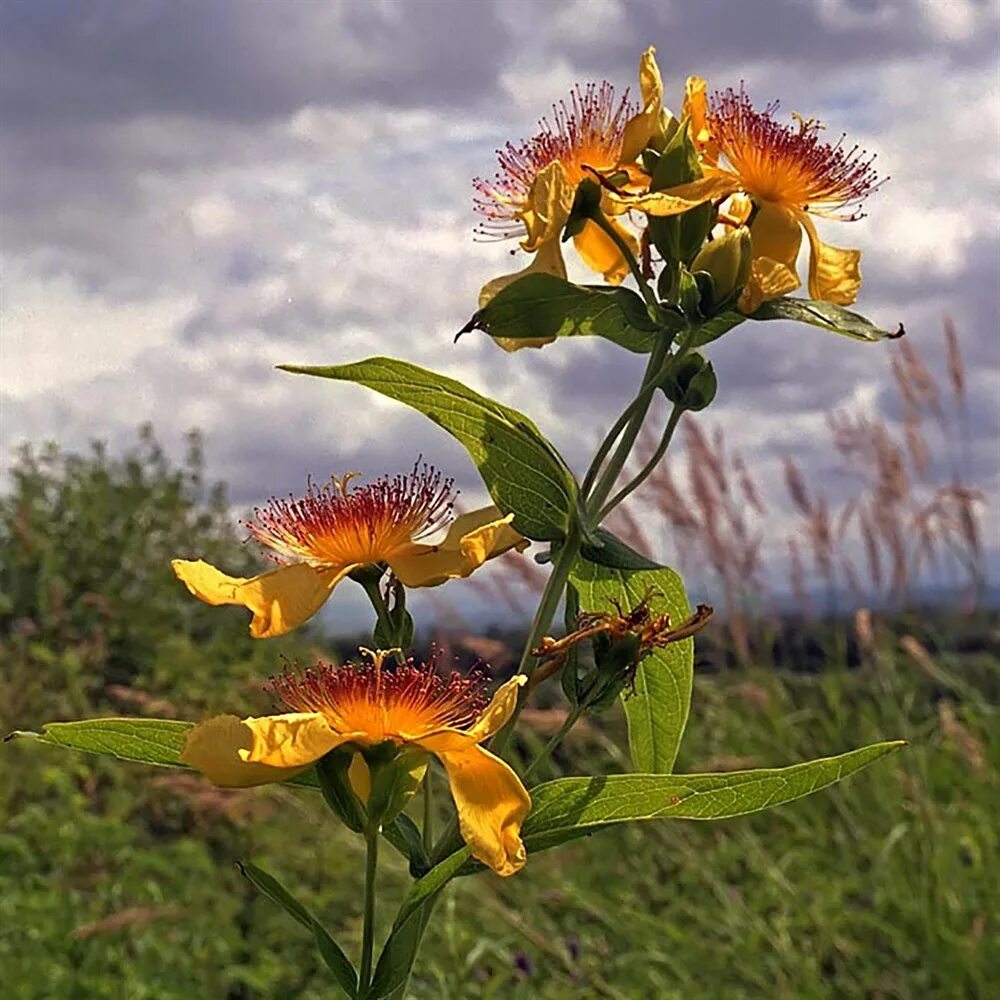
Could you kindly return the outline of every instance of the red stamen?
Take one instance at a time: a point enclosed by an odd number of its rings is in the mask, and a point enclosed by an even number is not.
[[[399,546],[418,540],[439,529],[451,516],[454,504],[453,480],[444,477],[432,467],[418,462],[409,475],[382,477],[366,485],[351,490],[350,482],[357,474],[349,474],[318,489],[310,482],[306,495],[300,498],[272,499],[264,508],[254,508],[254,521],[245,525],[251,536],[261,544],[281,554],[320,564],[377,563],[383,561]]]
[[[286,670],[268,681],[264,687],[292,712],[321,712],[340,731],[359,730],[377,739],[398,728],[431,731],[443,726],[467,730],[479,719],[489,702],[484,690],[489,680],[486,672],[477,665],[466,676],[455,671],[447,675],[438,672],[439,651],[433,647],[429,660],[419,663],[411,658],[401,665],[382,664],[380,655],[374,655],[371,662],[361,665],[348,662],[341,666],[321,662],[299,674]]]
[[[862,200],[883,184],[873,169],[875,154],[868,155],[856,144],[849,149],[844,146],[846,133],[833,144],[821,142],[819,136],[822,127],[817,121],[798,118],[798,127],[775,121],[778,102],[772,102],[761,111],[754,108],[741,85],[739,92],[729,88],[712,96],[708,119],[710,132],[734,171],[740,175],[749,193],[765,199],[825,214],[841,213],[838,218],[853,220],[862,216],[858,208]]]
[[[500,169],[492,179],[475,178],[473,184],[478,194],[474,199],[474,209],[487,219],[477,227],[476,234],[482,237],[504,239],[518,235],[523,230],[518,213],[525,207],[534,178],[543,168],[556,161],[563,163],[572,184],[582,181],[584,164],[602,171],[614,167],[618,159],[625,125],[636,109],[628,102],[628,90],[617,103],[613,86],[606,81],[600,84],[589,83],[582,90],[578,84],[571,92],[568,100],[553,106],[552,120],[540,118],[538,135],[517,145],[509,142],[497,152]]]

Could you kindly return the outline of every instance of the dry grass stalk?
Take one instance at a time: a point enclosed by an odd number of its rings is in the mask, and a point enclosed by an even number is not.
[[[99,935],[127,929],[137,929],[157,921],[168,919],[178,919],[187,915],[187,908],[171,905],[156,907],[130,907],[97,921],[76,928],[68,935],[74,940],[80,940]]]
[[[947,742],[957,750],[973,770],[982,775],[988,768],[986,753],[982,742],[958,719],[952,704],[946,700],[938,703],[938,717],[942,732]]]

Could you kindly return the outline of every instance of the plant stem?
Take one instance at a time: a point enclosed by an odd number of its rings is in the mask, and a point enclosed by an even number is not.
[[[587,502],[588,514],[593,518],[602,508],[630,454],[635,441],[647,413],[657,386],[670,371],[675,368],[691,349],[698,331],[698,327],[690,327],[676,353],[668,357],[669,342],[660,343],[651,355],[643,382],[643,387],[637,395],[630,420],[607,467],[594,488]],[[599,518],[595,518],[594,523],[599,523]]]
[[[428,767],[423,784],[423,807],[422,840],[425,851],[430,855],[433,845],[433,801],[432,778],[432,768]]]
[[[596,518],[597,523],[602,522],[606,516],[644,482],[652,473],[663,457],[669,446],[681,416],[686,410],[675,404],[672,410],[662,437],[653,455],[636,477],[624,487],[601,509]]]
[[[552,753],[560,744],[582,715],[584,710],[582,706],[576,704],[570,711],[560,728],[531,762],[525,770],[523,776],[527,780],[540,765],[549,759]]]
[[[548,630],[560,604],[570,572],[579,552],[581,541],[579,530],[574,524],[554,560],[552,570],[542,595],[527,638],[517,672],[531,676],[536,666],[535,658],[532,653]],[[491,746],[492,751],[499,755],[509,744],[514,727],[526,700],[526,693],[522,687],[516,707],[507,723],[494,739]]]
[[[359,581],[366,593],[376,613],[378,623],[383,629],[387,635],[394,635],[394,627],[391,620],[387,603],[381,592],[379,581],[365,578]],[[406,658],[401,650],[394,650],[394,657],[401,666]]]
[[[379,834],[379,827],[377,823],[372,823],[366,832],[366,860],[363,923],[362,950],[359,977],[359,996],[364,996],[371,982],[373,958],[375,906],[375,877],[377,865]]]
[[[587,504],[588,512],[592,514],[599,510],[610,492],[630,454],[635,441],[652,401],[660,374],[669,350],[669,342],[665,339],[658,343],[650,356],[639,393],[628,408],[629,416],[617,446],[612,456],[589,496]]]

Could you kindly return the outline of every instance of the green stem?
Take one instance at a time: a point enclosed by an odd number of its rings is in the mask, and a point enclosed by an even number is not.
[[[364,996],[371,982],[374,944],[375,898],[375,877],[377,865],[379,834],[378,823],[372,823],[366,832],[366,861],[363,920],[362,951],[359,975],[359,996]]]
[[[601,510],[631,453],[632,448],[652,401],[656,388],[670,371],[675,368],[692,348],[698,327],[690,327],[676,353],[668,358],[669,342],[660,343],[651,355],[645,374],[642,388],[636,399],[631,418],[622,435],[618,445],[604,472],[598,481],[587,502],[588,513],[592,517]]]
[[[613,454],[590,494],[587,503],[588,512],[595,513],[605,501],[627,460],[652,401],[663,365],[669,350],[669,341],[663,339],[654,349],[650,356],[639,392],[628,409],[629,416]]]
[[[376,613],[378,623],[387,635],[395,635],[395,629],[389,614],[388,605],[381,592],[379,581],[366,578],[357,580],[365,591]],[[402,650],[396,650],[394,654],[396,661],[401,665],[406,661]]]
[[[601,523],[607,515],[641,485],[650,476],[662,459],[670,444],[675,430],[681,417],[685,410],[676,403],[672,410],[662,437],[653,455],[635,478],[624,487],[607,502],[597,515],[596,522]]]
[[[554,560],[552,570],[543,592],[526,641],[517,672],[531,676],[536,666],[536,661],[532,652],[549,629],[560,604],[572,567],[576,560],[581,544],[579,529],[573,526]],[[508,746],[517,720],[525,704],[526,696],[522,687],[515,708],[508,722],[492,741],[491,750],[499,756]]]
[[[531,762],[525,770],[523,776],[524,780],[529,778],[541,764],[548,760],[553,752],[560,744],[582,715],[584,710],[582,706],[576,704],[570,711],[560,728]]]
[[[432,778],[432,768],[428,767],[423,784],[423,811],[422,840],[425,851],[430,855],[433,845],[433,801]]]

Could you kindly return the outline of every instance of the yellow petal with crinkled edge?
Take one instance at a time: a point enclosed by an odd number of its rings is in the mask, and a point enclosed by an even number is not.
[[[753,313],[763,302],[789,293],[799,287],[800,283],[797,273],[781,263],[764,257],[759,257],[752,260],[751,275],[738,301],[738,310],[747,315]]]
[[[525,251],[534,252],[547,242],[559,240],[563,228],[568,220],[575,197],[575,186],[570,183],[561,162],[554,161],[540,170],[532,182],[525,207],[518,215],[525,225],[526,235],[520,244]]]
[[[594,221],[588,220],[581,231],[573,239],[575,248],[588,268],[593,271],[601,274],[609,284],[619,285],[629,273],[629,265],[616,243]],[[609,223],[629,248],[634,257],[639,254],[639,244],[635,237],[615,219],[610,219]]]
[[[531,807],[531,798],[514,771],[502,760],[478,745],[467,749],[438,754],[447,775],[458,818],[461,835],[469,846],[473,857],[490,867],[496,874],[506,877],[518,872],[525,864],[526,854],[520,835],[521,826]]]
[[[322,742],[316,747],[322,751],[308,759],[286,758],[278,760],[248,760],[246,755],[253,752],[260,739],[250,723],[263,721],[251,719],[242,720],[232,715],[221,715],[209,719],[196,726],[187,734],[184,746],[179,758],[180,762],[197,770],[219,787],[242,788],[283,781],[299,773],[325,752]],[[343,738],[334,733],[322,717],[309,715],[322,721],[328,737],[340,742]],[[309,726],[318,727],[318,723],[312,721]]]
[[[467,730],[445,727],[415,738],[415,742],[425,749],[436,754],[458,751],[488,740],[506,724],[516,707],[519,689],[527,682],[527,676],[518,673],[499,687],[490,703],[475,724]]]
[[[798,214],[791,210],[774,202],[762,201],[750,227],[753,252],[754,257],[767,258],[782,264],[794,273],[801,244],[801,227]]]
[[[352,740],[366,741],[366,735],[361,732],[339,733],[332,728],[326,715],[314,713],[296,713],[243,719],[243,725],[250,731],[252,738],[251,745],[239,751],[239,756],[249,763],[258,763],[281,768],[291,768],[307,766],[342,744]]]
[[[640,58],[639,77],[643,105],[642,110],[627,122],[624,129],[619,160],[622,165],[634,162],[647,146],[660,120],[663,92],[662,78],[655,57],[655,48],[650,46]]]
[[[653,216],[662,217],[680,214],[706,202],[725,197],[738,191],[741,183],[738,177],[728,171],[720,170],[697,180],[660,191],[634,195],[609,193],[609,197],[628,209],[641,211]]]
[[[354,566],[317,568],[304,563],[288,565],[252,578],[230,577],[204,561],[173,560],[171,565],[175,573],[193,595],[211,605],[234,605],[247,607],[254,614],[250,624],[250,634],[256,638],[268,638],[282,635],[304,623],[321,607],[337,584]]]
[[[849,305],[855,302],[861,282],[860,264],[861,252],[857,250],[841,248],[826,244],[821,241],[813,223],[806,213],[801,212],[800,220],[807,233],[811,249],[809,265],[809,292],[812,298],[841,305]]]
[[[459,516],[451,525],[445,538],[438,545],[414,544],[395,554],[388,560],[390,567],[399,580],[407,587],[428,587],[440,585],[450,579],[467,577],[488,560],[513,548],[524,549],[531,543],[510,526],[514,515],[502,516],[497,506],[491,506]]]
[[[708,124],[707,83],[702,77],[692,75],[687,78],[685,85],[685,95],[682,107],[681,118],[689,120],[689,135],[694,145],[698,149],[705,161],[713,165],[717,162],[719,153],[718,144],[713,140]]]

